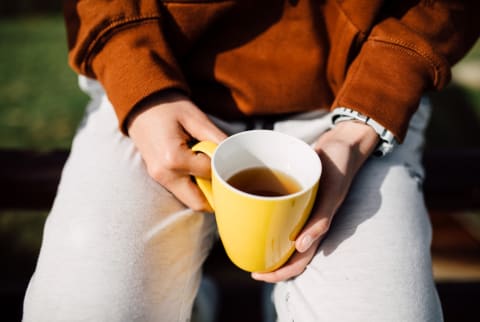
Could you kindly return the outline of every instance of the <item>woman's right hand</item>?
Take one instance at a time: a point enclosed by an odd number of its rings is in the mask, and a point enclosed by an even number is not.
[[[149,175],[157,182],[167,189],[189,208],[196,210],[211,210],[203,194],[195,183],[191,181],[191,176],[196,176],[204,178],[210,178],[210,160],[205,154],[192,152],[188,144],[192,138],[200,141],[207,140],[219,143],[227,136],[210,121],[207,116],[184,95],[172,92],[150,101],[137,110],[129,119],[127,126],[129,135],[139,151],[145,163]]]

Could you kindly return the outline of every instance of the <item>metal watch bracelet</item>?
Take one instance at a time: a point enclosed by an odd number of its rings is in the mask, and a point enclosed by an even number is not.
[[[331,116],[332,126],[340,122],[350,120],[356,120],[368,125],[373,128],[378,135],[380,139],[380,141],[372,155],[381,157],[386,155],[391,152],[396,144],[396,140],[392,132],[391,132],[381,125],[376,121],[371,118],[360,113],[352,109],[343,107],[338,107],[333,110]]]

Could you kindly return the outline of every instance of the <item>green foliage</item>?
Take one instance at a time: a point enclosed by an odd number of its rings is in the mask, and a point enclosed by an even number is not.
[[[67,63],[67,50],[65,30],[62,18],[58,16],[30,17],[4,19],[0,21],[0,148],[11,147],[46,149],[61,147],[68,147],[76,127],[82,114],[87,98],[78,88],[75,74],[69,67]]]
[[[480,41],[477,41],[476,43],[470,50],[462,60],[463,62],[478,61],[476,62],[480,61]]]

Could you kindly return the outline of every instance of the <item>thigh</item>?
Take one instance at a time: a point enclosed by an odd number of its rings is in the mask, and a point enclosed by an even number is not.
[[[292,280],[278,284],[273,293],[279,321],[422,321],[442,321],[441,310],[432,275],[430,250],[431,230],[429,219],[424,204],[421,186],[423,172],[420,161],[422,138],[426,111],[422,110],[413,121],[407,140],[390,155],[382,159],[371,158],[359,172],[343,205],[336,215],[328,234],[320,246],[317,253],[303,274]]]
[[[36,269],[26,293],[24,321],[156,321],[163,319],[170,321],[185,321],[189,319],[191,308],[199,284],[201,264],[207,255],[215,230],[213,218],[208,214],[197,213],[187,209],[170,194],[147,175],[141,158],[130,140],[118,131],[116,118],[108,100],[103,95],[92,102],[73,142],[71,154],[65,166],[55,202],[46,222],[42,245]]]
[[[278,285],[275,294],[276,305],[281,321],[333,321],[441,321],[441,313],[431,272],[430,245],[430,227],[417,184],[410,176],[409,170],[402,166],[389,169],[381,188],[377,190],[365,184],[356,184],[346,203],[337,214],[329,233],[321,245],[316,255],[303,274],[297,278]],[[353,192],[360,189],[362,193]],[[388,188],[392,192],[384,192]]]

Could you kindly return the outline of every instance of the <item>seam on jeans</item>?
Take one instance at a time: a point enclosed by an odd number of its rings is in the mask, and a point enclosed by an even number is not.
[[[287,283],[286,281],[286,285],[285,289],[286,289],[284,298],[285,302],[286,311],[291,322],[294,322],[294,320],[291,308],[291,283],[289,280]]]
[[[182,294],[182,299],[180,305],[179,316],[178,321],[180,322],[184,321],[189,322],[191,319],[192,310],[188,311],[188,313],[185,309],[186,305],[186,303],[188,285],[191,285],[193,277],[196,274],[190,274],[190,275],[186,280],[186,281],[183,285],[182,291],[179,293]],[[192,255],[193,256],[189,256],[189,267],[194,267],[196,257]],[[182,315],[182,311],[183,312],[185,312],[183,314],[187,314],[187,316]],[[192,211],[192,210],[187,208],[187,210]],[[195,299],[194,297],[194,301],[195,303]],[[183,320],[179,319],[182,318]]]

